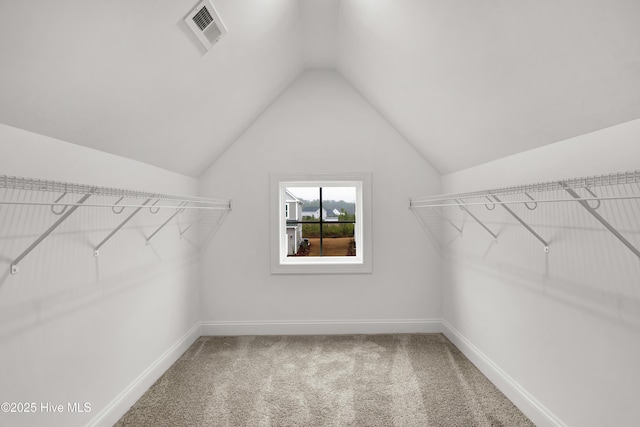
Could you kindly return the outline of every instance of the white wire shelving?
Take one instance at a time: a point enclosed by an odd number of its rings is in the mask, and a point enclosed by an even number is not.
[[[639,258],[640,251],[597,211],[603,202],[607,201],[640,199],[640,194],[621,194],[610,196],[599,196],[596,189],[603,187],[614,187],[635,184],[637,188],[640,183],[640,170],[560,180],[460,193],[455,193],[423,197],[410,199],[409,208],[415,211],[422,209],[432,210],[439,219],[447,222],[459,232],[463,231],[445,216],[442,208],[457,207],[466,213],[495,239],[499,237],[480,218],[469,210],[469,206],[483,206],[488,210],[494,210],[497,205],[502,207],[538,240],[542,243],[545,252],[549,253],[549,243],[512,209],[509,205],[524,205],[530,210],[535,210],[539,204],[550,203],[577,203]],[[502,200],[504,196],[515,198],[508,200]]]
[[[219,211],[221,215],[218,219],[218,225],[231,209],[231,200],[206,198],[189,196],[182,196],[125,189],[30,178],[0,175],[0,189],[4,189],[4,196],[0,201],[0,205],[50,206],[51,212],[59,218],[28,247],[11,262],[11,274],[17,274],[19,263],[79,208],[110,208],[115,215],[121,214],[127,209],[133,209],[122,222],[94,247],[94,256],[98,256],[100,249],[143,209],[147,208],[153,214],[157,214],[162,208],[171,212],[164,222],[145,239],[148,245],[150,240],[177,216],[188,210],[199,211],[198,220],[204,217],[203,212]],[[39,201],[16,197],[26,192],[36,192],[49,193],[57,196],[55,200]],[[194,221],[179,233],[181,237],[198,222]],[[111,202],[104,202],[105,199],[115,199]],[[98,198],[100,202],[91,202]],[[71,200],[73,195],[78,196]]]

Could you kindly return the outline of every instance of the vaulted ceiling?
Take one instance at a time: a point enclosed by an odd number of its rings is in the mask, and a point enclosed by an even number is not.
[[[333,69],[340,73],[387,119],[408,142],[443,174],[631,120],[640,117],[640,0],[545,0],[532,2],[504,0],[213,0],[229,32],[209,53],[203,50],[182,20],[197,1],[191,0],[60,0],[56,1],[0,2],[0,122],[81,145],[139,160],[194,177],[201,173],[306,69]]]

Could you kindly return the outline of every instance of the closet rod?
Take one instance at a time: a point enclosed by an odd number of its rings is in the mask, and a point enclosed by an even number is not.
[[[416,205],[423,202],[451,200],[462,198],[482,198],[494,195],[523,194],[525,193],[555,191],[565,191],[566,188],[577,189],[583,188],[585,189],[597,187],[640,183],[640,169],[632,172],[624,172],[593,176],[551,181],[547,182],[515,186],[461,193],[455,193],[417,198],[412,200],[412,204]]]
[[[0,201],[0,205],[16,205],[39,206],[75,206],[90,207],[133,208],[146,207],[156,209],[162,208],[169,209],[177,209],[212,210],[228,210],[231,208],[230,201],[226,201],[220,202],[221,206],[201,206],[190,206],[170,205],[159,205],[147,206],[143,204],[95,204],[92,203],[88,204],[44,202],[26,202],[18,201],[12,202],[4,201]],[[190,203],[187,201],[181,201],[184,203]],[[196,203],[203,203],[202,200]],[[174,200],[179,202],[179,199]]]
[[[410,200],[410,208],[424,208],[447,207],[460,207],[460,203],[457,202],[455,198],[440,198],[433,201],[446,201],[450,200],[453,202],[445,203],[433,203],[422,200]],[[496,202],[492,200],[490,202],[486,201],[472,202],[466,201],[463,203],[467,206],[497,204],[507,205],[512,204],[525,204],[532,203],[531,198],[526,200],[516,200]],[[582,200],[589,202],[620,200],[633,200],[640,199],[640,195],[636,196],[622,196],[600,197],[596,197],[582,198]],[[536,199],[535,202],[540,203],[575,202],[576,198],[560,198],[558,199]],[[490,196],[494,196],[491,193]]]

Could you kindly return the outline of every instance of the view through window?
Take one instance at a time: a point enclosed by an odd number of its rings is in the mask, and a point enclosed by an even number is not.
[[[357,188],[353,187],[318,186],[316,187],[286,187],[285,192],[285,199],[287,252],[287,257],[335,257],[356,256],[356,212]]]

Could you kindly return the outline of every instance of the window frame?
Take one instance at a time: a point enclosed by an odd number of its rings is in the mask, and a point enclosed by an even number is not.
[[[271,274],[339,274],[372,273],[371,173],[272,173],[270,180]],[[285,209],[286,199],[286,188],[297,187],[356,187],[356,222],[354,231],[356,240],[356,256],[298,257],[287,257],[287,245]]]

